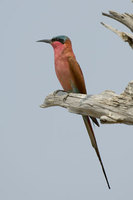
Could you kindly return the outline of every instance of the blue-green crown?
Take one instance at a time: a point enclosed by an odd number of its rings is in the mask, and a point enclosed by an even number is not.
[[[67,39],[68,40],[70,39],[68,37],[64,35],[59,35],[61,36],[57,36],[53,38],[52,38],[51,42],[52,40],[52,42],[57,41],[61,42],[63,45]]]

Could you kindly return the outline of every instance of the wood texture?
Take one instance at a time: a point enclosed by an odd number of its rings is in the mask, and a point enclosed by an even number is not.
[[[101,123],[106,123],[110,124],[117,123],[121,123],[131,125],[133,125],[133,81],[131,81],[125,89],[124,92],[119,95],[117,94],[113,91],[107,90],[99,94],[95,95],[78,94],[74,93],[69,93],[60,90],[48,95],[45,99],[44,103],[39,107],[44,108],[45,108],[53,106],[60,106],[68,109],[68,111],[74,113],[82,115],[88,115],[100,119]]]
[[[120,22],[121,23],[127,27],[133,32],[133,14],[129,14],[127,13],[121,14],[114,11],[109,11],[109,15],[108,13],[101,13],[105,16],[113,19]],[[120,31],[114,28],[113,27],[102,22],[100,23],[110,30],[117,34],[123,41],[128,42],[128,43],[132,49],[133,47],[133,34],[125,32]]]

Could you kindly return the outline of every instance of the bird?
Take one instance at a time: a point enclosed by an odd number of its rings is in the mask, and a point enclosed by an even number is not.
[[[42,42],[50,44],[53,48],[54,52],[54,57],[55,71],[58,79],[61,85],[65,91],[70,92],[76,93],[87,94],[87,92],[84,77],[81,69],[80,66],[77,61],[74,53],[72,47],[72,43],[68,36],[63,35],[59,35],[59,36],[54,37],[51,39],[44,39],[36,41],[38,42]],[[84,122],[93,147],[94,148],[102,168],[103,173],[108,187],[109,189],[111,188],[105,171],[103,163],[101,158],[96,139],[94,133],[91,123],[90,118],[93,122],[93,123],[99,126],[99,124],[96,118],[89,116],[82,116]]]

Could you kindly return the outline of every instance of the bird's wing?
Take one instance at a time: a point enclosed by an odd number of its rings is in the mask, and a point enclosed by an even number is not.
[[[72,73],[73,81],[72,79],[74,87],[76,87],[76,89],[80,92],[78,93],[86,94],[86,90],[85,83],[84,79],[83,74],[80,67],[78,63],[75,59],[74,57],[69,56],[68,59],[68,61],[70,69],[71,75]]]
[[[88,93],[86,91],[85,83],[84,79],[83,74],[80,67],[78,63],[75,59],[76,58],[70,57],[68,57],[68,59],[70,70],[73,76],[74,87],[76,87],[76,89],[74,90],[76,90],[80,93],[84,94]],[[90,117],[91,119],[94,123],[95,124],[99,127],[100,126],[96,118],[92,117]]]

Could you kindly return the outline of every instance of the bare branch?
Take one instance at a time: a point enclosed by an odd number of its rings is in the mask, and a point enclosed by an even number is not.
[[[115,33],[120,37],[121,37],[124,42],[128,42],[131,47],[132,49],[133,47],[133,34],[128,33],[124,32],[122,32],[116,29],[109,25],[105,24],[102,22],[101,23],[101,24],[110,30]]]
[[[133,32],[133,14],[129,14],[127,13],[121,14],[114,11],[109,11],[109,14],[105,13],[102,13],[103,15],[111,18],[116,20],[117,21],[118,21],[126,26]]]
[[[126,26],[133,32],[133,14],[123,13],[125,14],[120,14],[116,12],[112,11],[109,11],[109,14],[105,13],[101,13],[105,16],[109,17],[118,21]],[[128,42],[131,47],[132,49],[133,47],[133,34],[128,33],[124,32],[122,32],[114,28],[109,25],[105,24],[102,22],[101,21],[102,26],[103,24],[104,26],[112,31],[122,38],[123,41]]]
[[[45,99],[44,103],[40,107],[43,108],[54,106],[60,106],[68,109],[68,111],[74,113],[82,115],[88,115],[100,119],[101,123],[109,123],[107,124],[114,123],[122,123],[126,124],[133,125],[133,81],[131,81],[126,88],[122,94],[118,95],[115,92],[108,90],[105,91],[100,94],[94,95],[89,95],[73,93],[68,93],[64,91],[57,91],[53,93],[48,95]]]

